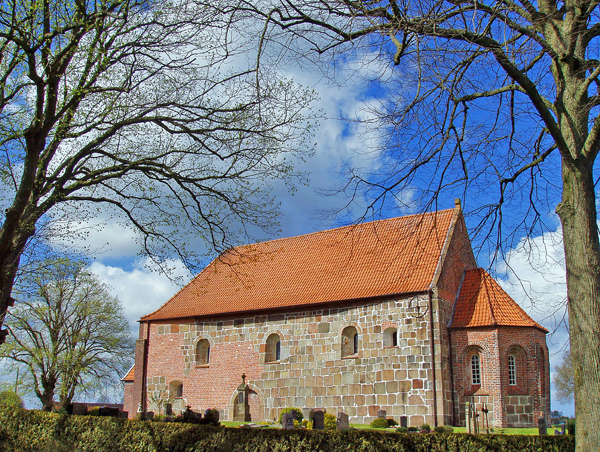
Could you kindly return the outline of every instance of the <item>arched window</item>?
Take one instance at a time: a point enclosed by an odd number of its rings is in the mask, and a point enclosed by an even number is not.
[[[394,347],[398,346],[398,333],[397,328],[393,327],[389,327],[384,330],[383,335],[383,343],[384,347]]]
[[[272,334],[267,338],[266,345],[266,351],[265,362],[278,362],[281,358],[281,343],[280,338],[278,334]]]
[[[472,385],[481,385],[480,358],[478,354],[473,354],[471,357],[471,375]]]
[[[509,381],[509,385],[516,385],[517,383],[516,370],[516,359],[514,355],[509,355],[508,358],[508,369]]]
[[[182,398],[183,396],[183,383],[179,381],[175,381],[171,382],[169,387],[170,391],[170,397],[173,398]]]
[[[202,339],[197,342],[195,351],[196,355],[196,365],[205,365],[209,364],[210,358],[210,342],[206,339]]]
[[[344,357],[356,355],[358,352],[358,333],[355,327],[350,326],[345,328],[342,332],[342,352],[341,356]]]

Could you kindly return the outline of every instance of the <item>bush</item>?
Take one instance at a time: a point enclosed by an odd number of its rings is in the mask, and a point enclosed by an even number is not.
[[[396,430],[397,433],[408,433],[408,428],[406,427],[398,427]]]
[[[313,421],[305,419],[302,422],[301,426],[307,429],[312,429],[313,427]]]
[[[374,419],[370,424],[370,427],[373,428],[387,428],[389,425],[387,419],[377,418],[378,419]]]
[[[421,430],[429,433],[431,430],[431,426],[429,424],[425,423],[421,425]]]
[[[389,418],[387,419],[388,425],[389,427],[393,427],[398,425],[398,421],[397,423],[393,418]]]
[[[413,426],[410,426],[407,428],[408,432],[417,432],[419,429],[418,428]]]
[[[99,416],[99,412],[100,408],[99,406],[96,406],[88,408],[87,414],[90,416]]]
[[[568,419],[567,424],[567,431],[569,435],[573,435],[573,437],[576,433],[576,419],[572,418],[574,419]]]
[[[304,418],[301,409],[296,407],[287,407],[289,408],[284,408],[281,412],[279,416],[279,423],[282,424],[283,416],[283,414],[295,411],[297,415],[296,419],[301,422]]]
[[[506,435],[402,435],[370,430],[350,430],[334,433],[304,430],[219,428],[181,423],[134,421],[109,417],[67,416],[37,411],[28,411],[16,408],[0,407],[0,450],[26,452],[75,452],[118,451],[188,452],[194,451],[229,452],[262,452],[266,450],[291,452],[316,451],[339,452],[353,450],[376,452],[392,452],[425,451],[446,452],[450,451],[473,452],[511,451],[528,452],[575,452],[575,437],[567,435],[548,436]]]
[[[434,429],[434,433],[442,434],[446,433],[444,426],[436,426]]]
[[[324,425],[324,429],[326,430],[335,431],[337,428],[337,417],[332,414],[326,412],[325,414]]]
[[[19,395],[15,392],[10,390],[5,390],[0,393],[0,405],[4,405],[9,407],[18,408],[24,408],[24,404],[22,400]]]
[[[445,431],[445,433],[449,434],[453,433],[453,427],[448,425],[444,425],[446,426],[443,426]]]

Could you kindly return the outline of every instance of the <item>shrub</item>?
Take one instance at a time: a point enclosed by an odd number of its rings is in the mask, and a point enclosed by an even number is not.
[[[413,426],[410,426],[407,428],[408,432],[417,432],[419,429],[418,428]]]
[[[378,419],[374,419],[370,424],[370,427],[373,428],[386,428],[388,427],[388,423],[387,419],[377,418]]]
[[[436,433],[441,434],[446,433],[444,426],[437,426],[435,427],[434,428],[434,433]]]
[[[324,424],[324,425],[325,430],[336,430],[337,428],[337,419],[334,415],[329,413],[325,413]]]
[[[279,416],[279,422],[281,425],[283,418],[283,414],[295,411],[297,415],[296,419],[301,422],[304,418],[301,409],[296,407],[287,407],[289,408],[284,408],[281,412]]]
[[[429,424],[425,423],[421,425],[421,430],[429,433],[431,430],[431,426]]]
[[[306,428],[307,429],[312,429],[313,427],[313,421],[305,419],[302,422],[302,427]]]
[[[396,430],[397,433],[408,433],[408,428],[406,427],[398,427]]]
[[[100,408],[99,406],[96,406],[88,408],[87,414],[90,416],[99,416],[99,412]]]
[[[393,418],[389,418],[387,419],[388,425],[389,427],[393,427],[398,425],[398,421],[397,423]]]
[[[18,408],[24,408],[24,404],[22,400],[19,395],[15,392],[10,390],[5,390],[0,393],[0,405],[4,405],[9,407]]]
[[[453,433],[453,427],[448,425],[444,425],[446,426],[443,426],[445,431],[445,433],[449,434]]]
[[[576,419],[572,418],[574,419],[568,419],[567,424],[567,431],[569,435],[575,435],[576,433]]]

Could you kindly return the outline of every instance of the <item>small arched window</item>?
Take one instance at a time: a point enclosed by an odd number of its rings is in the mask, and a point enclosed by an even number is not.
[[[478,354],[473,354],[471,357],[471,375],[472,385],[481,385],[480,358]]]
[[[280,338],[278,334],[272,334],[267,338],[266,347],[266,351],[265,362],[273,362],[280,361],[281,357],[281,343]]]
[[[342,332],[342,358],[344,357],[356,355],[358,352],[358,333],[355,327],[351,326],[345,328]]]
[[[509,385],[516,385],[517,383],[516,370],[516,359],[514,355],[509,355],[508,358],[508,369],[509,381]]]
[[[389,327],[384,330],[383,337],[383,343],[384,347],[394,347],[398,346],[398,333],[397,328],[393,327]]]
[[[196,365],[205,365],[209,364],[210,358],[210,342],[206,339],[202,339],[197,342],[195,351],[196,355]]]
[[[170,383],[169,389],[170,397],[173,398],[182,398],[183,396],[183,383],[179,381],[174,381]]]

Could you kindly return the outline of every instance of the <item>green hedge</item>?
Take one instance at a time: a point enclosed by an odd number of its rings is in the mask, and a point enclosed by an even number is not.
[[[265,451],[282,452],[311,452],[316,451],[345,452],[349,450],[367,452],[385,451],[412,452],[501,452],[509,451],[530,452],[574,452],[574,438],[570,436],[528,436],[447,434],[402,434],[355,430],[332,432],[304,430],[252,429],[199,426],[190,424],[137,421],[101,417],[73,416],[22,410],[0,408],[0,451],[77,452],[81,451],[158,452],[261,452]]]

